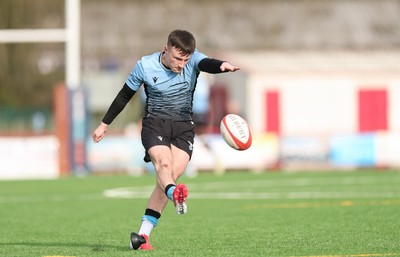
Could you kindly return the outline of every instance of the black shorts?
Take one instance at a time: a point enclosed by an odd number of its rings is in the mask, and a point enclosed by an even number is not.
[[[142,143],[145,149],[145,153],[144,162],[150,162],[150,158],[148,154],[148,150],[152,147],[158,145],[164,145],[170,147],[171,144],[184,151],[189,155],[189,158],[191,158],[193,150],[193,144],[195,133],[194,131],[195,125],[193,121],[175,121],[167,119],[162,118],[148,117],[144,117],[142,121],[142,128],[141,135]]]

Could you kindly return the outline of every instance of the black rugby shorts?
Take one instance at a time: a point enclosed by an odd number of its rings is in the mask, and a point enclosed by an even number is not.
[[[150,117],[144,117],[142,121],[142,126],[141,137],[142,143],[145,149],[145,153],[144,162],[150,162],[150,158],[148,154],[148,150],[152,147],[158,145],[164,145],[170,147],[171,144],[184,151],[189,155],[189,158],[191,158],[193,150],[193,144],[195,133],[194,131],[195,125],[193,121],[175,121],[167,119],[161,118]]]

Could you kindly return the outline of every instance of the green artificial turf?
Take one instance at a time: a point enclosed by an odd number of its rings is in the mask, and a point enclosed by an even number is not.
[[[137,231],[155,178],[152,174],[140,177],[119,176],[105,176],[69,177],[56,180],[0,181],[0,256],[189,256],[339,256],[400,256],[400,172],[390,171],[358,171],[352,172],[332,171],[328,172],[267,172],[260,174],[252,174],[248,172],[234,172],[219,176],[209,173],[201,174],[195,178],[182,177],[181,181],[187,184],[189,191],[187,215],[176,215],[172,203],[168,205],[151,237],[151,242],[155,250],[150,252],[129,250],[129,236],[131,231]]]

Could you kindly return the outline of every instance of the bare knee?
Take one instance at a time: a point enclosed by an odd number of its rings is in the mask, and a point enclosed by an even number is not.
[[[173,172],[173,174],[172,175],[174,180],[177,181],[178,179],[182,174],[182,172]]]
[[[175,181],[177,181],[179,177],[180,178],[183,175],[186,169],[187,165],[187,163],[181,163],[181,165],[172,165],[174,166],[173,169],[172,176]]]

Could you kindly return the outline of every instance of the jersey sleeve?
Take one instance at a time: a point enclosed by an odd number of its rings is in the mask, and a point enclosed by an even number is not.
[[[131,90],[131,88],[126,85],[126,82],[124,85],[117,95],[107,111],[102,121],[106,124],[111,124],[112,122],[119,114],[125,107],[130,100],[136,92],[136,91]]]
[[[125,83],[129,87],[133,90],[137,92],[143,83],[144,79],[144,71],[142,63],[142,60],[139,60],[133,69],[130,73]]]
[[[202,71],[213,74],[221,73],[225,72],[220,70],[222,69],[220,68],[223,62],[223,61],[217,59],[211,58],[203,58],[198,65],[199,69]]]
[[[200,52],[196,49],[191,58],[191,62],[194,68],[197,72],[200,72],[200,70],[198,66],[201,60],[208,57],[206,55]]]

